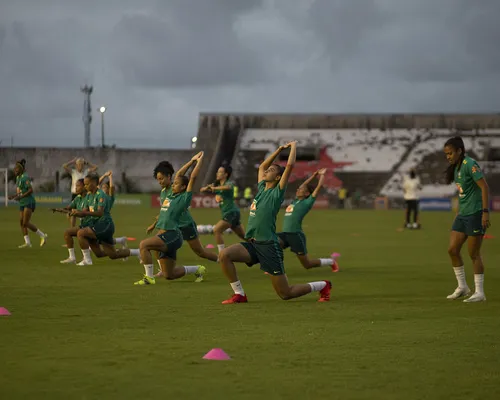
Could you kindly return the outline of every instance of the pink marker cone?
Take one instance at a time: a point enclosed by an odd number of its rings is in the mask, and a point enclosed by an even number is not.
[[[12,314],[6,309],[7,308],[2,307],[0,307],[0,316],[8,316]]]
[[[208,244],[207,246],[206,244],[206,248],[211,249],[215,248],[216,247],[212,244]]]
[[[229,360],[231,359],[229,355],[223,350],[220,348],[215,348],[206,353],[203,357],[203,359],[212,360]]]

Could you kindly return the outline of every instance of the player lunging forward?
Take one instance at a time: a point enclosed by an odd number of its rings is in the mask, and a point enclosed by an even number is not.
[[[98,188],[98,176],[94,175],[89,175],[84,178],[85,188],[87,192],[86,201],[86,208],[82,211],[72,210],[70,215],[77,217],[92,217],[90,225],[78,230],[77,236],[83,255],[83,260],[77,265],[92,265],[92,261],[90,253],[90,248],[97,257],[108,257],[112,259],[124,258],[133,255],[139,256],[139,249],[115,249],[113,240],[114,224],[110,212],[110,199],[103,191]]]
[[[33,193],[33,189],[30,177],[25,173],[26,160],[23,159],[15,163],[14,171],[16,178],[16,195],[9,196],[9,200],[14,200],[19,202],[20,218],[20,226],[24,237],[25,243],[17,247],[20,248],[29,248],[32,246],[28,232],[30,230],[36,233],[40,238],[40,245],[41,247],[45,245],[48,235],[39,230],[35,225],[31,223],[31,217],[36,208],[36,202]]]
[[[478,302],[486,300],[483,287],[484,277],[484,267],[480,252],[483,239],[486,229],[490,226],[489,215],[489,190],[488,185],[479,166],[476,161],[466,155],[464,143],[461,137],[457,136],[450,139],[444,144],[444,151],[447,159],[450,164],[446,172],[447,183],[456,183],[459,197],[459,206],[457,215],[454,221],[450,235],[450,243],[448,251],[458,283],[456,290],[446,298],[453,300],[470,295],[470,290],[466,282],[463,260],[460,253],[463,244],[468,240],[468,252],[473,264],[475,288],[475,293],[463,302]]]
[[[171,190],[171,196],[166,196],[162,203],[159,217],[155,226],[160,230],[156,236],[141,241],[140,245],[141,259],[144,265],[145,273],[144,278],[134,283],[136,285],[150,285],[156,283],[153,273],[153,265],[151,251],[159,252],[159,260],[166,260],[161,262],[162,276],[169,280],[175,280],[189,274],[195,274],[197,280],[201,281],[206,271],[205,266],[176,266],[177,250],[182,246],[183,238],[179,225],[181,219],[191,204],[193,187],[200,170],[203,158],[203,151],[192,157],[193,164],[196,161],[196,165],[188,179],[185,175],[176,174]],[[162,185],[162,176],[158,176],[161,172],[157,171],[156,175]]]
[[[183,241],[187,242],[191,249],[197,256],[216,262],[218,258],[216,254],[205,249],[200,241],[196,224],[191,215],[188,208],[185,213],[179,218],[179,228],[182,234]],[[173,196],[172,187],[172,178],[174,174],[173,166],[167,161],[162,161],[154,168],[154,177],[162,188],[160,195],[160,205]],[[190,160],[190,161],[180,168],[175,176],[184,176],[197,160],[198,154]],[[163,271],[166,267],[166,258],[162,259],[157,259],[161,269],[154,277],[163,277]],[[159,215],[155,220],[147,229],[148,234],[152,232],[157,226]],[[200,275],[196,282],[201,282],[204,276]],[[165,264],[162,269],[162,264]]]
[[[223,271],[229,281],[234,293],[230,299],[223,301],[223,304],[244,303],[248,301],[241,283],[238,278],[234,262],[243,262],[250,266],[260,264],[260,268],[271,276],[272,284],[277,294],[284,300],[300,297],[314,291],[320,291],[320,301],[330,301],[331,282],[327,280],[305,284],[290,285],[284,270],[283,255],[276,232],[276,219],[285,195],[287,183],[296,159],[296,142],[292,142],[284,146],[281,146],[260,165],[258,173],[258,192],[251,205],[246,234],[246,242],[233,245],[223,250],[219,256]],[[286,168],[272,163],[278,155],[284,148],[291,148]]]
[[[202,188],[201,187],[201,192],[210,192],[215,194],[216,201],[219,205],[222,216],[221,220],[214,226],[213,231],[219,252],[225,248],[223,237],[223,233],[229,228],[241,238],[244,240],[245,236],[245,231],[241,223],[240,209],[239,209],[234,200],[234,183],[229,180],[232,172],[232,167],[229,165],[221,165],[217,171],[215,183]]]
[[[285,249],[290,247],[291,251],[296,254],[303,267],[307,269],[323,266],[331,266],[332,272],[337,272],[339,268],[335,259],[339,254],[333,253],[329,258],[309,259],[306,244],[306,237],[302,229],[302,222],[307,213],[312,209],[324,181],[326,169],[322,169],[317,171],[301,185],[299,187],[296,192],[296,198],[286,209],[283,224],[283,231],[277,234],[282,248]],[[312,180],[319,175],[319,179],[316,187],[311,185]]]

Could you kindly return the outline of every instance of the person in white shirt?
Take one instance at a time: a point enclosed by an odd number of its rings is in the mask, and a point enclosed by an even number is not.
[[[63,163],[63,167],[71,176],[71,191],[72,195],[71,197],[72,201],[78,194],[76,192],[76,185],[79,180],[85,178],[89,173],[93,173],[97,170],[97,166],[89,162],[82,158],[75,158],[64,164]],[[70,217],[71,227],[74,227],[76,223],[76,217],[71,217],[68,215],[68,219]]]
[[[414,169],[412,169],[408,175],[404,177],[403,186],[404,195],[404,199],[406,203],[406,219],[405,228],[416,229],[420,228],[419,216],[418,213],[419,199],[418,192],[421,188],[420,179],[418,178]],[[413,213],[413,224],[409,222]]]

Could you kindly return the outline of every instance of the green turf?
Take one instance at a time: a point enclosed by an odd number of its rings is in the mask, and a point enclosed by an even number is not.
[[[144,273],[136,258],[123,261],[100,260],[90,267],[65,266],[58,263],[68,255],[61,234],[67,223],[65,217],[39,208],[32,221],[50,234],[48,245],[40,250],[36,236],[32,235],[33,249],[17,249],[22,240],[17,223],[17,209],[0,209],[1,266],[0,283],[0,305],[12,311],[11,317],[0,317],[0,398],[5,399],[135,399],[139,398],[212,399],[303,399],[316,398],[361,399],[495,399],[500,398],[499,338],[500,326],[500,244],[500,221],[494,213],[491,233],[498,238],[484,241],[487,303],[470,304],[444,299],[457,285],[447,257],[448,232],[453,213],[423,213],[423,230],[397,232],[403,213],[392,211],[312,211],[304,223],[310,254],[325,257],[335,250],[341,253],[341,272],[333,275],[327,267],[305,271],[292,254],[285,252],[287,272],[292,283],[331,279],[335,288],[331,303],[317,303],[317,294],[286,302],[275,296],[268,278],[256,268],[239,265],[240,277],[251,302],[239,305],[219,304],[232,293],[217,264],[206,262],[209,272],[206,282],[195,284],[192,277],[173,282],[160,280],[154,287],[136,287],[131,284]],[[118,205],[114,211],[118,234],[142,238],[155,210]],[[205,361],[201,357],[213,347],[221,347],[234,358],[230,361]],[[218,210],[193,210],[198,224],[214,223],[218,218]],[[200,261],[184,245],[179,258],[181,263],[197,265]],[[468,285],[473,285],[471,265],[466,261]],[[202,236],[203,243],[214,243],[211,236]],[[236,239],[230,234],[226,239],[230,244]]]

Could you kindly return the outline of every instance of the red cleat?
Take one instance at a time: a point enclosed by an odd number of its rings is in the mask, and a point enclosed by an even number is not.
[[[222,304],[226,304],[243,303],[247,303],[248,301],[247,297],[246,295],[234,294],[231,298],[223,301]]]
[[[327,284],[326,285],[320,292],[320,297],[318,301],[321,302],[326,302],[330,301],[330,294],[332,287],[332,283],[329,281],[323,281]]]

